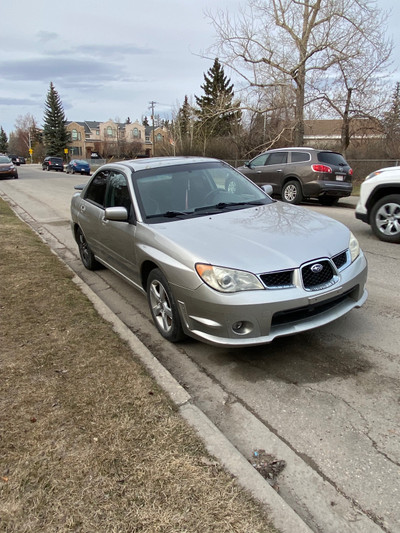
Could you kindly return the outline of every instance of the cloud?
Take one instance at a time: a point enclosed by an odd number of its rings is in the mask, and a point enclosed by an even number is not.
[[[33,99],[27,98],[20,98],[4,97],[0,97],[0,106],[24,106],[39,105],[38,101]]]
[[[58,34],[54,32],[44,31],[40,31],[36,33],[39,42],[46,42],[58,39],[59,37],[59,35]]]
[[[86,83],[90,78],[97,82],[114,81],[125,79],[127,75],[123,68],[117,64],[85,59],[44,57],[30,60],[1,61],[0,66],[1,78],[9,80],[20,81],[62,80],[66,82],[73,80],[77,83],[81,81]]]

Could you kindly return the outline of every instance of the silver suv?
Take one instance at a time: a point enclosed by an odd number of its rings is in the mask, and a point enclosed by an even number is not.
[[[369,174],[361,185],[359,201],[356,207],[355,214],[356,218],[370,224],[375,235],[382,241],[396,243],[400,243],[400,167],[386,167],[378,170]]]
[[[338,202],[339,198],[350,196],[352,192],[352,170],[346,161],[340,153],[327,150],[320,150],[304,147],[284,148],[269,150],[259,155],[238,169],[242,173],[260,186],[270,184],[273,188],[273,194],[280,195],[285,202],[297,204],[308,198],[317,198],[322,205],[333,205]]]

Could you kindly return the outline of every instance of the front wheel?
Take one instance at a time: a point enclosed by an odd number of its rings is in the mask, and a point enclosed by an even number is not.
[[[82,263],[88,270],[97,270],[100,266],[89,246],[83,233],[79,227],[76,232],[76,238]]]
[[[371,211],[371,216],[370,221],[372,229],[376,236],[382,241],[394,243],[400,243],[400,195],[394,194],[382,198],[375,204]]]
[[[162,272],[156,268],[150,274],[147,283],[147,298],[153,320],[158,330],[162,336],[171,342],[180,342],[185,336],[182,327],[176,303],[170,288],[168,282]]]
[[[303,195],[300,183],[297,181],[293,180],[288,182],[283,186],[282,193],[282,198],[285,202],[293,204],[300,204],[303,199]]]

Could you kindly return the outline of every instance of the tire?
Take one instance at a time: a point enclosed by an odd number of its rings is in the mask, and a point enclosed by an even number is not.
[[[153,320],[158,330],[163,337],[173,343],[179,342],[185,338],[182,327],[177,305],[166,278],[160,270],[157,268],[150,273],[147,283],[147,297],[149,306]]]
[[[282,189],[282,201],[293,204],[297,204],[301,203],[303,199],[303,195],[300,183],[295,180],[293,180],[286,183],[285,184]]]
[[[318,200],[321,205],[326,206],[333,206],[337,204],[339,200],[339,197],[337,197],[325,195],[326,196],[322,196],[318,197]]]
[[[374,205],[371,211],[370,220],[371,226],[374,233],[380,240],[393,243],[400,243],[400,195],[394,194],[382,198]]]
[[[76,238],[82,263],[88,270],[95,270],[100,268],[100,264],[99,264],[90,248],[82,231],[79,227],[76,231]]]

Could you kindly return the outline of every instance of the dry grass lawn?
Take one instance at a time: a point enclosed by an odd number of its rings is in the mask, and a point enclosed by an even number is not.
[[[5,533],[106,532],[217,532],[274,532],[262,510],[236,483],[234,479],[209,458],[201,442],[181,418],[170,401],[149,376],[127,346],[113,331],[110,325],[98,316],[92,305],[71,280],[70,272],[27,226],[15,216],[6,203],[0,200],[0,292],[0,531]]]

